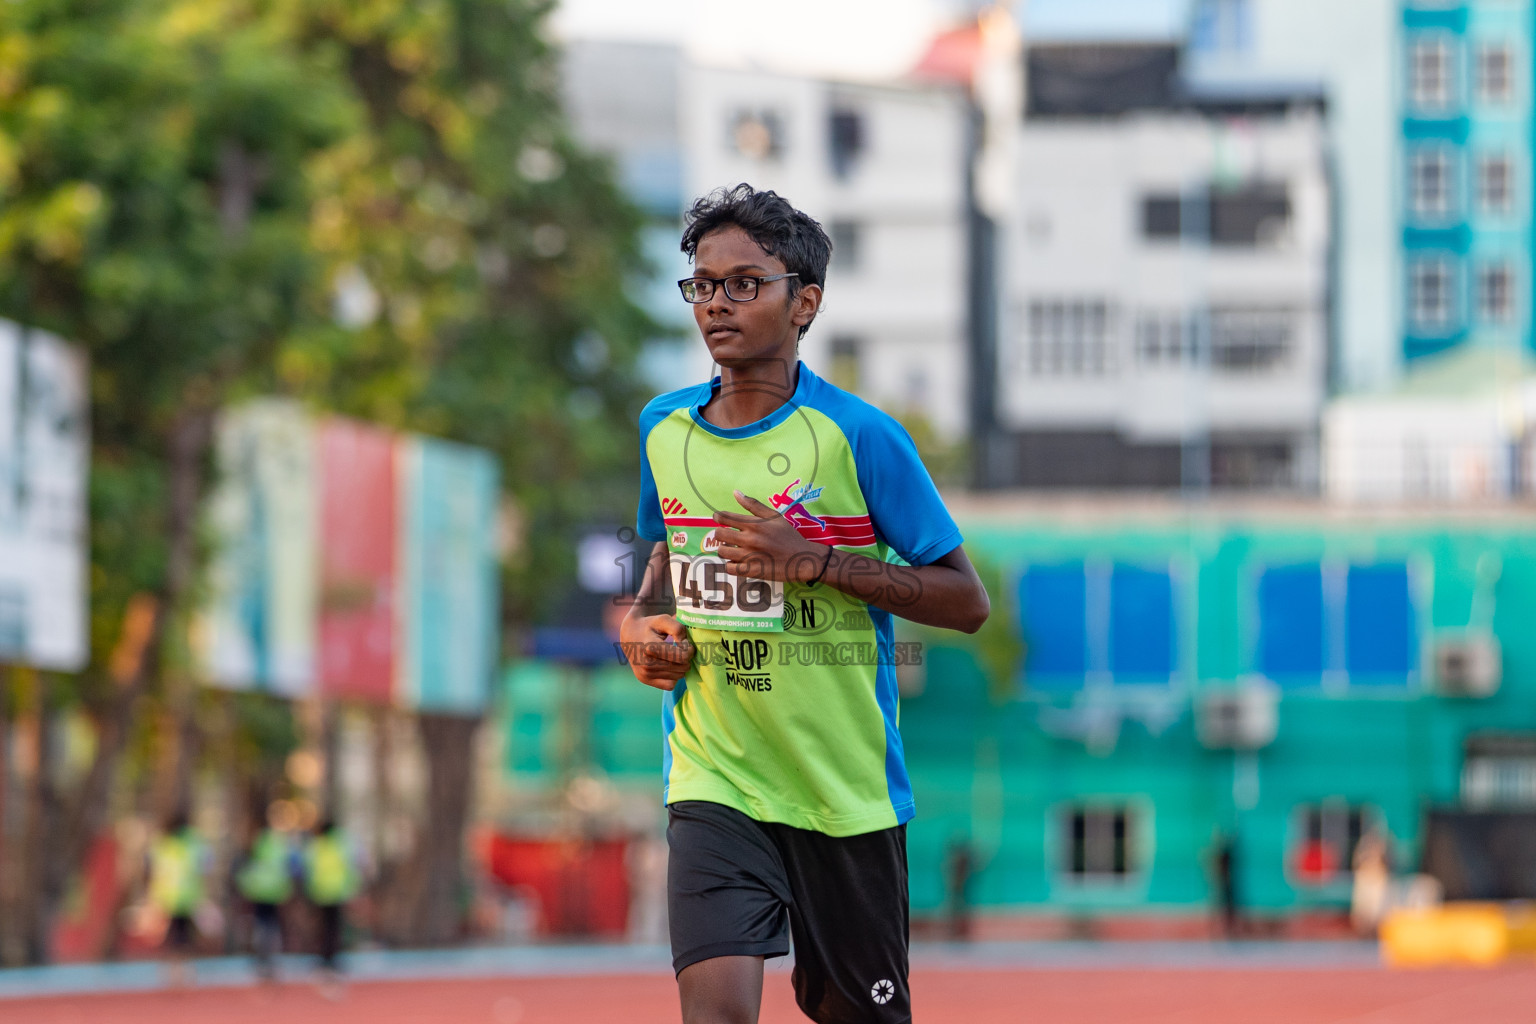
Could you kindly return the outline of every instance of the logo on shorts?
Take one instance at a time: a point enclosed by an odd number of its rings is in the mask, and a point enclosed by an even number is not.
[[[881,979],[872,986],[871,997],[878,1004],[886,1004],[894,997],[895,988],[892,982],[886,979]]]

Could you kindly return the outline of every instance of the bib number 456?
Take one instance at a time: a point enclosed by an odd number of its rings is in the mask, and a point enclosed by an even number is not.
[[[782,614],[783,589],[782,583],[732,576],[726,571],[724,559],[711,555],[674,555],[670,562],[673,588],[680,616],[686,618],[690,612],[713,619],[737,618],[753,620],[777,618]]]

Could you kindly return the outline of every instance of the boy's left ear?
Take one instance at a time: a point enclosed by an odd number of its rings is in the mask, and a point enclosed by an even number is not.
[[[793,301],[792,322],[797,326],[807,326],[812,322],[820,309],[822,297],[822,286],[814,284],[809,284],[803,286],[796,294]]]

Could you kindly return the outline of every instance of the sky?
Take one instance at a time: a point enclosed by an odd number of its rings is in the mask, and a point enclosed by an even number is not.
[[[1028,0],[1024,13],[1024,27],[1027,35],[1040,39],[1098,38],[1103,39],[1171,39],[1181,36],[1188,19],[1192,0]]]
[[[562,0],[555,14],[556,31],[562,36],[638,39],[679,43],[705,63],[732,66],[759,66],[776,70],[852,78],[879,78],[904,72],[920,58],[933,34],[946,22],[949,4],[941,0],[768,0],[754,3],[722,2],[718,0]]]
[[[848,78],[876,79],[898,75],[911,68],[925,51],[929,40],[977,5],[967,0],[770,0],[748,3],[713,0],[561,0],[553,20],[557,34],[566,38],[617,38],[676,43],[706,63],[731,66],[754,66],[789,72]],[[1026,35],[1042,39],[1108,38],[1119,39],[1170,38],[1180,32],[1191,0],[1017,0]]]

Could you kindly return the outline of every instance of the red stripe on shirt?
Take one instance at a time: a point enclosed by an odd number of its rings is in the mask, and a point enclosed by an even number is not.
[[[821,528],[813,523],[792,522],[801,535],[811,540],[830,545],[865,546],[876,543],[876,536],[868,514],[860,516],[817,516],[827,524]],[[718,525],[712,518],[702,517],[677,516],[663,518],[668,528],[711,527]]]

